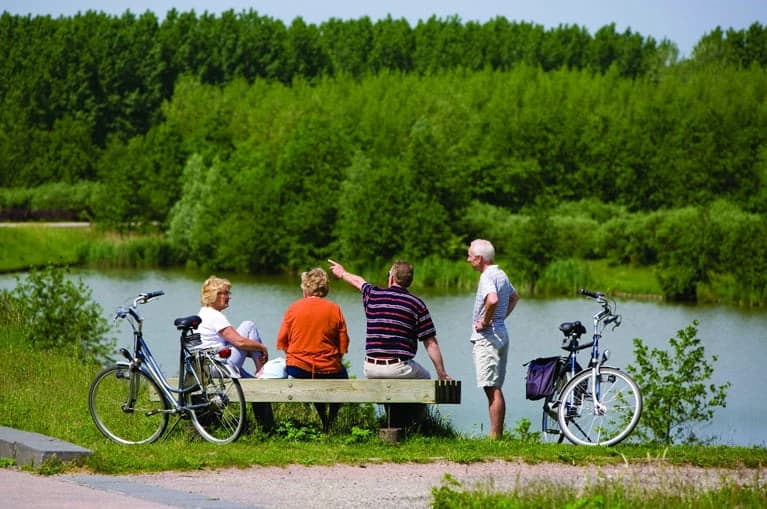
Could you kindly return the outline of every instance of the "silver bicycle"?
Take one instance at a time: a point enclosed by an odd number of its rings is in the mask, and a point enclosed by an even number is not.
[[[140,294],[132,300],[132,304],[121,307],[115,312],[114,321],[126,319],[133,329],[133,351],[121,347],[120,352],[126,359],[104,369],[94,378],[89,391],[89,410],[96,427],[109,439],[122,444],[144,444],[156,441],[166,432],[171,414],[177,417],[172,429],[183,419],[188,419],[203,438],[211,442],[223,444],[235,441],[243,431],[246,421],[246,408],[244,395],[238,379],[239,375],[232,372],[224,360],[232,354],[229,348],[202,348],[199,334],[193,332],[202,320],[196,315],[176,319],[173,324],[180,332],[180,345],[178,386],[172,386],[164,375],[148,346],[142,334],[143,319],[138,310],[138,305],[150,303],[164,294],[163,290]]]
[[[637,426],[642,410],[642,396],[639,387],[631,377],[619,369],[605,365],[609,357],[609,351],[605,350],[600,356],[600,341],[605,328],[612,323],[613,329],[621,325],[621,315],[617,314],[615,302],[607,299],[603,293],[580,289],[579,293],[596,301],[602,309],[593,316],[594,331],[590,342],[581,345],[579,339],[587,331],[580,322],[566,322],[560,325],[560,331],[565,335],[562,346],[569,354],[558,359],[559,365],[554,380],[553,391],[544,401],[542,424],[542,440],[561,442],[565,437],[574,444],[612,446],[624,440]],[[591,347],[590,361],[587,368],[582,370],[576,359],[577,352]]]

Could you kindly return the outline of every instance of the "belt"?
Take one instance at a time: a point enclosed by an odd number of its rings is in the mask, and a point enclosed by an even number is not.
[[[399,363],[404,362],[410,360],[409,358],[393,357],[395,358],[381,358],[366,356],[366,362],[378,365],[390,365]]]

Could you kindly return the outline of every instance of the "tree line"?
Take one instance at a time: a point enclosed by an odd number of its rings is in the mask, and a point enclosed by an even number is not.
[[[152,11],[137,15],[128,12],[118,17],[92,11],[70,17],[0,15],[0,158],[6,168],[0,177],[0,187],[28,187],[52,181],[73,182],[98,179],[96,168],[104,148],[113,137],[124,143],[162,121],[161,103],[171,99],[179,76],[192,75],[202,83],[222,85],[240,77],[250,83],[260,79],[290,85],[295,80],[314,80],[337,76],[359,77],[385,72],[425,75],[457,69],[506,71],[524,65],[548,71],[567,69],[604,73],[611,69],[629,79],[655,75],[677,61],[678,50],[671,40],[656,41],[628,29],[620,34],[612,23],[591,34],[578,25],[565,25],[546,30],[540,25],[497,17],[484,23],[462,21],[457,17],[431,18],[412,26],[405,20],[388,17],[374,22],[366,17],[354,20],[331,19],[316,26],[296,17],[290,26],[252,10],[236,13],[230,10],[218,16],[172,10],[160,21]],[[755,22],[748,30],[715,30],[701,39],[692,62],[730,62],[744,68],[767,63],[764,27]]]
[[[484,24],[432,17],[412,27],[402,19],[332,21],[310,26],[298,18],[289,26],[251,11],[214,16],[170,11],[161,23],[152,13],[116,17],[90,12],[70,18],[1,16],[0,21],[0,210],[29,209],[33,204],[73,211],[110,228],[159,224],[179,261],[238,271],[299,270],[332,253],[366,264],[402,255],[416,260],[461,258],[468,239],[485,234],[507,252],[525,254],[518,261],[532,284],[550,262],[574,256],[662,266],[666,295],[687,299],[712,278],[748,276],[749,293],[765,295],[764,247],[750,239],[766,232],[767,36],[758,22],[742,31],[716,29],[702,38],[690,59],[678,61],[674,44],[605,26],[593,35],[574,25],[553,29],[497,18]]]

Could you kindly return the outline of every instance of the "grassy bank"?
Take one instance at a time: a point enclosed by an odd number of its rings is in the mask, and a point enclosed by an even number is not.
[[[169,244],[160,234],[144,235],[120,235],[91,228],[55,228],[32,224],[13,227],[0,227],[0,272],[13,272],[51,265],[86,266],[96,268],[178,268],[183,265],[174,254]],[[574,295],[578,288],[586,287],[606,292],[619,297],[641,299],[662,299],[662,291],[654,266],[611,265],[605,260],[566,259],[554,261],[544,270],[535,285],[535,295],[540,297]],[[417,292],[424,287],[469,291],[476,288],[477,276],[462,257],[452,260],[443,260],[432,258],[416,261],[416,277],[412,288]],[[736,281],[731,277],[718,277],[707,283],[698,285],[698,299],[700,303],[721,303],[745,306],[753,306],[755,302],[738,293]],[[521,278],[512,262],[500,257],[498,262],[507,272],[522,295],[531,295],[530,283]],[[349,267],[361,274],[380,274],[381,266],[368,267]]]
[[[54,227],[32,224],[25,224],[17,226],[4,225],[0,227],[0,272],[12,272],[50,265],[77,265],[83,263],[85,253],[89,244],[105,236],[96,232],[91,227],[76,227],[72,228]]]
[[[533,464],[552,462],[570,465],[611,464],[640,466],[652,464],[731,468],[743,467],[756,468],[767,463],[767,449],[761,448],[624,444],[611,448],[576,447],[568,444],[541,444],[522,433],[510,429],[505,439],[497,441],[459,436],[441,437],[412,435],[395,446],[379,440],[374,428],[361,429],[348,423],[327,436],[321,434],[316,416],[308,405],[286,405],[276,408],[277,430],[293,430],[266,436],[254,426],[235,443],[221,447],[204,441],[183,422],[158,443],[142,446],[123,446],[110,442],[97,431],[91,420],[87,406],[87,395],[90,382],[100,367],[96,365],[85,365],[61,353],[34,351],[21,343],[21,331],[5,328],[0,330],[0,387],[0,425],[54,436],[93,450],[94,454],[75,464],[64,464],[54,461],[37,468],[40,473],[55,473],[80,470],[106,474],[119,474],[261,466],[390,463],[424,463],[439,459],[463,463],[497,460],[521,461]],[[604,481],[588,493],[566,492],[558,483],[542,483],[533,489],[523,487],[511,494],[454,485],[448,480],[433,492],[433,507],[655,507],[763,507],[767,497],[766,489],[725,487],[717,491],[676,492],[648,495],[643,491],[631,491]],[[290,420],[303,409],[303,421]],[[0,458],[0,464],[11,464]]]
[[[0,272],[11,272],[52,265],[63,265],[120,268],[170,267],[175,262],[168,246],[159,236],[122,236],[88,227],[69,228],[49,227],[30,223],[11,227],[0,227]],[[626,295],[655,296],[660,295],[660,288],[651,267],[613,267],[602,261],[579,261],[569,260],[552,264],[544,273],[536,288],[539,295],[573,294],[578,287],[587,286]],[[475,289],[477,275],[462,259],[451,261],[427,259],[417,263],[417,277],[414,283],[414,290],[426,286],[440,288]],[[501,259],[499,263],[508,271],[522,293],[528,292],[526,285],[515,277],[513,265]],[[379,273],[380,267],[358,268],[361,273]]]
[[[569,464],[611,464],[659,461],[670,464],[689,464],[707,467],[759,466],[767,463],[767,448],[683,446],[666,447],[653,445],[627,444],[612,448],[589,448],[564,445],[540,444],[511,431],[507,439],[499,441],[469,438],[414,437],[397,446],[387,445],[379,440],[376,433],[361,434],[358,430],[336,432],[328,436],[312,433],[266,436],[256,430],[243,436],[239,441],[224,448],[202,441],[182,424],[163,441],[151,445],[130,447],[116,445],[106,440],[93,425],[87,407],[87,394],[90,382],[99,369],[96,365],[83,365],[64,355],[30,350],[20,343],[20,332],[4,329],[0,333],[0,386],[13,389],[0,391],[0,424],[57,437],[94,450],[95,454],[84,461],[84,467],[97,472],[122,473],[175,469],[180,470],[261,465],[356,463],[373,461],[388,462],[422,462],[439,458],[460,462],[473,462],[491,459],[521,460],[529,462],[563,462]],[[278,426],[284,414],[277,412]],[[306,422],[308,428],[318,423]]]

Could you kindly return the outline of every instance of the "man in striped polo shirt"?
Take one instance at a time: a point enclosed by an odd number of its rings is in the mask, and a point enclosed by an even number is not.
[[[438,379],[451,380],[444,367],[441,351],[437,340],[435,327],[426,304],[419,298],[407,290],[413,279],[413,267],[409,262],[398,261],[393,264],[388,275],[388,288],[381,288],[373,285],[360,276],[347,272],[339,263],[329,260],[333,274],[361,291],[367,323],[364,374],[367,378],[411,378],[430,379],[429,371],[414,360],[418,346],[418,341],[422,342],[434,366]]]

